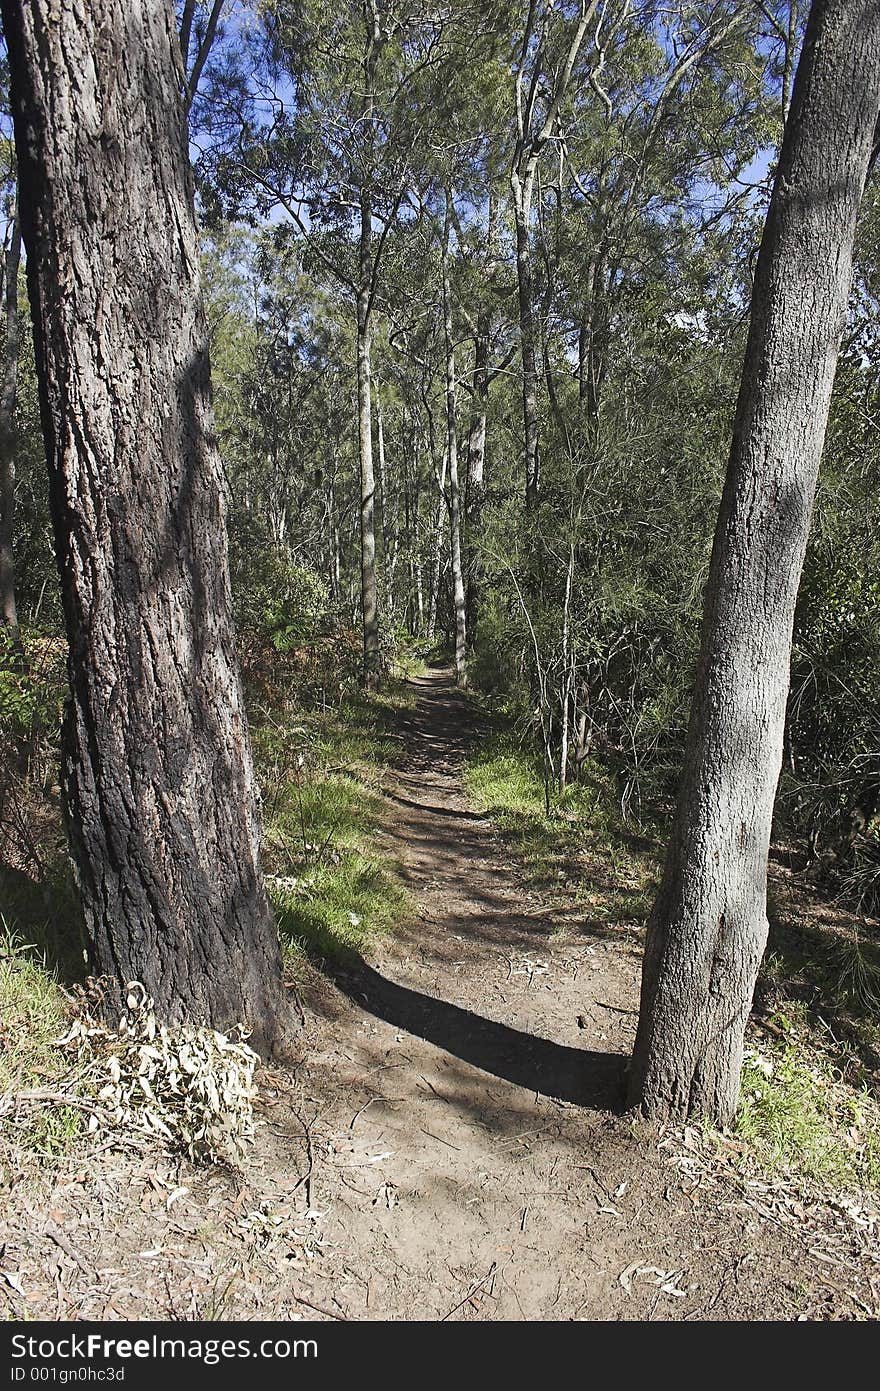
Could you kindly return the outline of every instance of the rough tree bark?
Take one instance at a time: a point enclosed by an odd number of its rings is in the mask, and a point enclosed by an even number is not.
[[[16,446],[15,407],[17,391],[20,332],[18,301],[18,281],[22,242],[19,216],[16,208],[4,264],[5,322],[6,330],[5,357],[2,382],[0,386],[0,622],[5,628],[14,648],[21,654],[21,642],[16,597],[13,540],[13,516],[15,500],[15,450]]]
[[[224,1029],[241,1022],[262,1053],[285,1042],[290,1024],[277,936],[260,875],[257,795],[233,637],[221,469],[215,439],[179,52],[171,4],[161,0],[1,0],[10,58],[21,208],[56,542],[68,639],[71,694],[64,721],[63,758],[67,822],[94,970],[109,978],[107,1011],[120,1008],[127,980],[140,979],[167,1021],[196,1020]]]
[[[655,1118],[699,1114],[722,1126],[733,1119],[738,1101],[744,1031],[767,935],[766,874],[773,804],[781,763],[794,611],[851,277],[852,244],[880,103],[880,0],[814,0],[756,271],[750,331],[707,592],[701,652],[681,789],[663,881],[649,926],[643,971],[640,1019],[630,1078],[630,1101]]]

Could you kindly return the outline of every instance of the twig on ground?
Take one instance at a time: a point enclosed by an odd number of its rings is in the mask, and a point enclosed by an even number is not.
[[[464,1298],[445,1314],[440,1321],[445,1321],[449,1318],[471,1300],[476,1293],[491,1280],[493,1280],[497,1269],[497,1263],[493,1261],[487,1274],[474,1284],[470,1288]]]
[[[318,1112],[310,1123],[306,1123],[298,1112],[293,1112],[302,1127],[306,1145],[307,1159],[307,1169],[305,1174],[300,1178],[291,1191],[291,1197],[301,1186],[305,1185],[307,1209],[312,1209],[312,1177],[314,1166],[314,1160],[311,1133],[311,1125],[314,1125],[318,1118]]]
[[[52,1220],[47,1220],[44,1227],[45,1235],[59,1247],[79,1268],[85,1274],[92,1280],[96,1274],[68,1239],[62,1230]]]
[[[301,1296],[294,1294],[293,1297],[296,1302],[310,1308],[326,1317],[339,1321],[348,1321],[347,1316],[340,1313],[336,1313]]]
[[[420,1128],[423,1134],[440,1142],[460,1152],[461,1147],[458,1146],[427,1130]]]

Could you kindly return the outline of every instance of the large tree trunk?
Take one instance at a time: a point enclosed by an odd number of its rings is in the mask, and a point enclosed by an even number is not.
[[[15,586],[15,578],[13,518],[15,495],[15,463],[16,435],[15,420],[20,334],[18,302],[18,279],[22,245],[19,219],[17,209],[11,229],[10,244],[5,257],[4,274],[6,337],[3,376],[0,388],[0,622],[5,628],[15,648],[20,652],[21,648]]]
[[[222,476],[215,438],[179,55],[171,5],[160,0],[96,0],[74,5],[45,0],[1,0],[10,60],[22,214],[54,525],[70,654],[63,760],[68,828],[94,970],[108,978],[107,1009],[119,1009],[129,980],[141,980],[163,1019],[249,1027],[254,1046],[265,1052],[284,1040],[289,1020],[277,935],[260,875],[257,797],[232,629]]]
[[[649,927],[643,972],[641,1012],[630,1080],[630,1100],[655,1118],[701,1114],[717,1125],[731,1122],[738,1102],[744,1031],[767,935],[766,874],[772,811],[781,761],[794,612],[850,281],[853,237],[880,104],[880,3],[876,0],[814,0],[756,272],[750,332],[706,599],[702,645],[682,786],[661,889]]]

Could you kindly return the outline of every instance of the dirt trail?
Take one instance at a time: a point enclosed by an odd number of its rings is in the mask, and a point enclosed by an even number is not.
[[[461,760],[474,733],[473,715],[444,672],[416,680],[417,705],[400,718],[401,767],[387,789],[388,817],[378,834],[385,850],[396,856],[419,911],[382,946],[372,964],[336,974],[341,998],[330,998],[300,1083],[321,1109],[313,1202],[328,1213],[323,1229],[348,1277],[348,1288],[323,1291],[347,1317],[538,1319],[787,1317],[828,1304],[829,1292],[803,1274],[800,1243],[727,1191],[712,1200],[620,1111],[623,1071],[636,1025],[640,944],[634,932],[626,941],[608,940],[599,929],[548,909],[532,892],[491,823],[471,807],[461,785]]]
[[[305,993],[308,1023],[303,1062],[294,1074],[263,1071],[256,1152],[246,1171],[198,1171],[148,1153],[121,1155],[105,1146],[61,1164],[41,1195],[17,1185],[0,1236],[8,1278],[0,1281],[0,1306],[14,1318],[576,1319],[853,1317],[877,1308],[880,1253],[864,1251],[846,1216],[823,1209],[819,1219],[785,1188],[744,1184],[721,1155],[708,1157],[694,1133],[657,1139],[620,1111],[623,1071],[635,1028],[640,945],[637,931],[608,930],[540,902],[493,826],[469,804],[461,785],[461,764],[469,740],[479,737],[470,708],[443,672],[416,681],[417,704],[399,717],[400,763],[386,782],[387,815],[376,833],[383,850],[398,861],[416,907],[411,920],[385,940],[370,963],[309,977]]]

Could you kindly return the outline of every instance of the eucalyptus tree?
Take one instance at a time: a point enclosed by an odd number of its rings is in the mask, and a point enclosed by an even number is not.
[[[386,305],[388,332],[384,373],[408,399],[411,428],[409,443],[414,466],[409,469],[410,500],[408,509],[415,534],[411,571],[416,589],[417,631],[432,640],[437,629],[445,555],[451,543],[451,520],[449,495],[450,435],[456,433],[454,448],[457,453],[457,417],[452,306],[449,236],[444,215],[446,205],[441,198],[422,210],[417,223],[409,230],[403,256],[397,256]]]
[[[230,0],[182,0],[178,0],[179,22],[178,33],[181,59],[184,73],[183,91],[185,105],[188,113],[193,106],[206,65],[220,34],[222,20],[231,7]]]
[[[441,300],[444,338],[446,450],[449,480],[450,548],[454,630],[454,658],[456,681],[459,686],[466,685],[467,630],[464,573],[462,558],[462,511],[458,456],[457,373],[450,271],[450,243],[453,215],[453,190],[447,186],[443,196],[444,206],[441,251]]]
[[[522,389],[523,463],[526,508],[536,505],[539,486],[539,420],[532,225],[535,185],[539,164],[549,145],[556,140],[561,111],[575,81],[595,76],[590,58],[575,72],[581,54],[593,52],[587,41],[591,25],[597,18],[596,47],[600,53],[598,37],[606,11],[597,0],[580,0],[560,5],[553,0],[529,0],[515,39],[516,49],[513,67],[515,127],[510,173],[515,227]]]
[[[749,336],[706,595],[702,642],[683,775],[662,884],[650,921],[643,968],[641,1010],[630,1079],[630,1100],[654,1117],[702,1115],[715,1124],[728,1124],[736,1113],[746,1020],[767,937],[766,876],[772,813],[781,764],[795,604],[807,541],[840,339],[850,293],[854,233],[880,111],[880,4],[875,0],[813,0],[755,274]]]
[[[16,455],[20,440],[16,425],[16,400],[18,385],[21,328],[19,320],[18,287],[22,242],[17,206],[14,142],[9,141],[9,168],[4,177],[9,205],[2,281],[5,337],[0,394],[0,622],[8,631],[16,648],[22,652],[16,594],[14,517],[16,494]],[[184,100],[188,112],[196,97],[210,54],[222,31],[222,21],[230,0],[183,0],[177,6]]]
[[[213,428],[210,376],[178,40],[170,1],[134,0],[122,10],[113,0],[60,8],[49,0],[3,0],[2,14],[9,47],[21,210],[55,535],[69,650],[70,696],[63,735],[66,818],[93,968],[109,981],[106,1005],[111,1012],[123,1005],[128,981],[141,980],[164,1018],[247,1028],[262,1052],[284,1043],[290,1022],[276,929],[260,875],[257,797],[233,636],[226,545],[224,488]]]
[[[485,45],[461,42],[455,65],[461,78],[446,96],[436,142],[422,166],[434,185],[425,203],[439,250],[439,310],[442,321],[445,437],[445,465],[447,474],[453,645],[456,680],[461,687],[467,683],[466,660],[468,650],[466,569],[473,573],[464,556],[465,509],[470,500],[472,523],[478,511],[483,485],[488,395],[491,373],[489,355],[492,320],[491,294],[498,229],[498,207],[493,185],[497,177],[492,153],[498,138],[492,124],[501,114],[497,93],[500,74],[492,35]],[[466,474],[461,477],[459,439],[460,348],[472,339],[474,354],[471,421],[465,459]],[[450,44],[450,58],[457,57]]]
[[[357,444],[353,426],[349,365],[353,336],[343,304],[313,276],[304,273],[293,250],[268,229],[256,234],[238,227],[217,232],[206,241],[205,272],[219,440],[232,499],[230,533],[237,614],[248,630],[281,641],[283,632],[303,634],[319,614],[302,612],[300,589],[310,575],[322,594],[323,617],[354,623],[348,592],[356,544],[352,523],[357,514]]]
[[[634,415],[630,405],[648,371],[656,382],[654,356],[662,351],[669,318],[683,312],[701,316],[708,259],[722,247],[713,229],[734,226],[752,191],[736,182],[770,129],[763,78],[766,64],[755,48],[756,26],[738,5],[686,1],[654,17],[639,9],[600,19],[597,45],[573,71],[567,97],[557,113],[555,132],[535,166],[533,244],[535,256],[534,339],[548,411],[541,425],[545,447],[541,487],[532,507],[530,554],[534,557],[533,614],[546,658],[544,688],[553,706],[553,736],[561,761],[557,782],[567,782],[566,749],[578,760],[583,748],[571,725],[585,732],[594,716],[591,674],[610,662],[623,674],[622,637],[629,627],[615,599],[616,623],[599,622],[597,596],[624,595],[630,585],[636,610],[646,589],[637,572],[643,544],[629,545],[652,531],[648,518],[630,527],[628,499],[641,495],[642,438],[655,414],[652,402]],[[643,611],[631,630],[633,669],[647,627]],[[627,707],[638,680],[636,671],[619,693],[619,711]],[[611,478],[623,499],[612,521],[607,496]],[[626,547],[626,571],[620,571],[620,544]],[[601,673],[597,684],[610,695]]]
[[[437,271],[433,229],[426,218],[410,226],[389,266],[381,354],[378,366],[385,389],[391,391],[399,403],[400,430],[396,452],[397,491],[406,563],[405,571],[396,570],[401,584],[408,582],[408,592],[400,605],[406,610],[412,635],[433,638],[436,626],[443,555],[447,536],[446,519],[447,455],[440,397],[444,358],[440,334],[442,315],[438,313]]]
[[[17,436],[15,413],[19,365],[20,322],[18,298],[18,285],[22,244],[20,221],[16,205],[9,219],[8,240],[3,261],[3,313],[5,333],[2,379],[0,383],[0,622],[5,628],[14,648],[21,654],[21,643],[16,595],[13,521],[15,502],[15,463]]]
[[[466,620],[469,648],[474,644],[482,591],[481,547],[483,528],[483,510],[489,485],[486,474],[491,397],[508,373],[517,354],[516,327],[517,281],[505,224],[510,204],[505,195],[505,182],[498,158],[500,112],[488,113],[481,148],[468,171],[459,170],[458,179],[469,191],[455,220],[456,264],[453,299],[471,352],[461,379],[467,390],[468,410],[462,486],[462,542],[465,558],[466,598]]]
[[[221,184],[250,189],[259,212],[280,214],[301,241],[309,263],[336,284],[349,301],[355,325],[355,370],[360,468],[361,589],[364,684],[374,690],[379,684],[382,666],[376,544],[376,485],[373,439],[373,396],[372,349],[381,290],[383,259],[395,228],[412,213],[407,204],[418,177],[418,152],[430,121],[429,95],[443,61],[443,37],[448,27],[445,13],[403,7],[395,0],[347,1],[332,11],[314,0],[302,5],[283,0],[262,14],[267,39],[261,76],[250,95],[252,115],[214,160]]]
[[[694,245],[719,225],[729,225],[754,195],[750,183],[741,179],[756,150],[767,144],[773,130],[765,84],[766,58],[759,50],[759,28],[744,7],[715,0],[683,0],[664,9],[654,22],[636,14],[602,39],[601,59],[591,82],[574,92],[558,118],[555,168],[549,165],[541,180],[546,209],[539,208],[548,294],[555,294],[557,326],[576,343],[579,396],[586,416],[581,429],[595,422],[609,369],[617,310],[623,298],[677,272],[684,294]]]
[[[793,83],[799,45],[802,41],[807,8],[803,0],[752,0],[759,18],[766,26],[762,33],[763,44],[769,48],[778,83],[780,128],[784,128],[791,106]]]

